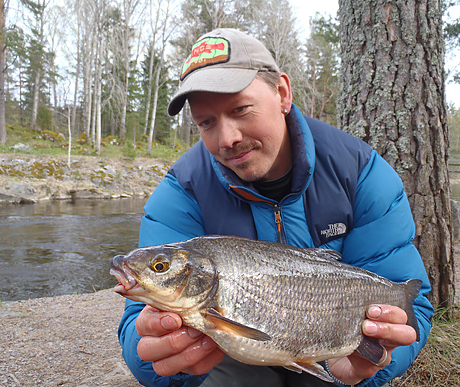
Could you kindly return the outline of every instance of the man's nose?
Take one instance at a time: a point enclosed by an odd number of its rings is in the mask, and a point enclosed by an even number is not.
[[[241,130],[238,126],[233,120],[229,119],[223,119],[220,124],[219,137],[219,148],[231,148],[237,143],[241,142],[243,136]]]

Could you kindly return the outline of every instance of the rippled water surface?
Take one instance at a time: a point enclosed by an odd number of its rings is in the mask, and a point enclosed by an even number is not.
[[[0,205],[0,293],[1,301],[7,301],[79,293],[85,293],[112,287],[118,282],[109,274],[110,260],[114,255],[123,254],[137,247],[138,235],[142,212],[146,199],[130,199],[66,202],[50,202],[26,205]]]

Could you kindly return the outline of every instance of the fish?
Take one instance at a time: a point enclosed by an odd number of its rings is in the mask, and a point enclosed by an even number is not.
[[[282,366],[298,373],[307,372],[329,382],[335,382],[319,362],[349,355],[356,351],[377,365],[386,355],[386,351],[377,340],[363,335],[362,326],[368,306],[375,304],[387,304],[399,307],[406,311],[409,325],[415,328],[419,342],[419,330],[413,307],[414,300],[418,296],[422,281],[415,278],[403,283],[396,283],[369,271],[340,262],[341,254],[333,250],[317,248],[301,248],[275,242],[254,240],[240,237],[209,235],[194,238],[181,242],[138,248],[125,255],[117,255],[112,259],[110,273],[120,281],[113,290],[126,298],[147,304],[162,310],[179,314],[185,325],[192,327],[211,337],[226,354],[241,363],[263,366]]]

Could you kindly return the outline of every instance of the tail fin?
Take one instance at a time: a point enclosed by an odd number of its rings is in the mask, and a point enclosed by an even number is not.
[[[414,300],[418,297],[422,282],[420,279],[411,279],[406,282],[406,313],[408,317],[408,321],[407,324],[415,329],[417,336],[416,342],[420,342],[420,335],[418,323],[414,312],[413,305]]]

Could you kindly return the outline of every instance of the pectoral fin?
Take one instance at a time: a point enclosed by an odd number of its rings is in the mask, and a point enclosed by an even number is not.
[[[293,362],[289,367],[287,366],[283,367],[293,371],[299,373],[299,371],[303,371],[313,375],[327,382],[331,383],[335,383],[334,381],[324,368],[319,364],[314,362],[312,363]]]
[[[271,337],[265,333],[256,329],[252,328],[231,320],[221,315],[219,312],[212,308],[208,308],[203,312],[204,318],[215,325],[217,329],[228,332],[230,332],[236,335],[259,341],[267,341],[271,340]]]

